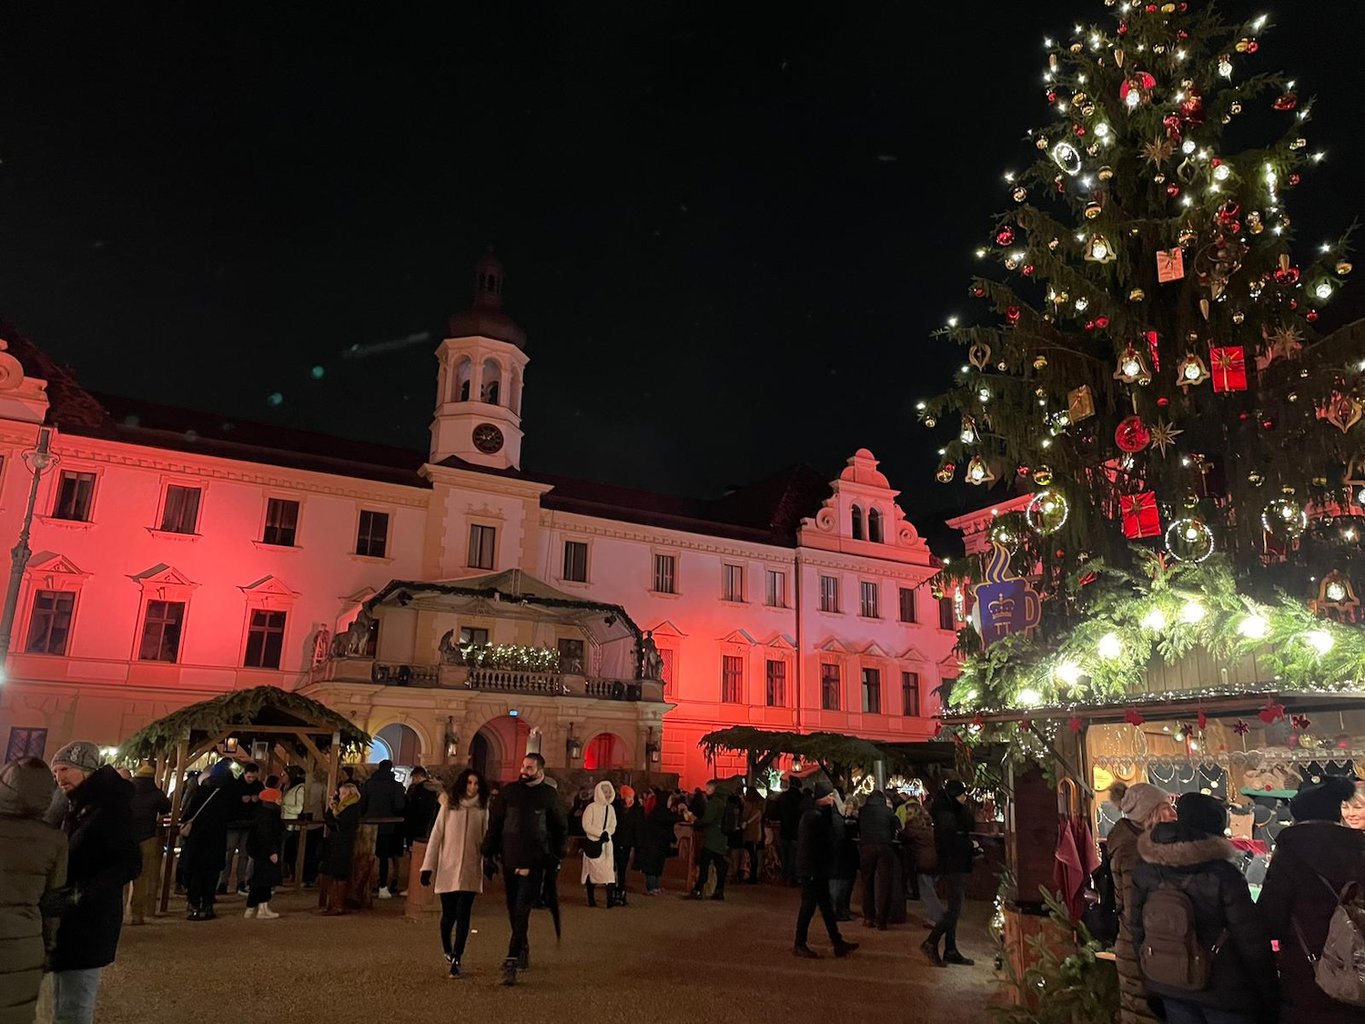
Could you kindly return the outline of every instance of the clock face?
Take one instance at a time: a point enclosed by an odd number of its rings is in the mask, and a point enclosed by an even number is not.
[[[472,438],[475,447],[484,454],[495,454],[503,448],[504,440],[502,432],[495,424],[483,423],[474,428]]]

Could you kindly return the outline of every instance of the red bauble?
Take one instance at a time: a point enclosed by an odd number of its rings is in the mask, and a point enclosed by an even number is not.
[[[1298,173],[1292,173],[1289,177],[1288,182],[1290,186],[1298,186],[1302,180]]]
[[[1293,111],[1297,105],[1297,98],[1294,93],[1288,92],[1276,99],[1273,104],[1273,109],[1280,111]]]
[[[1296,267],[1292,266],[1284,269],[1277,269],[1274,273],[1274,278],[1277,283],[1285,286],[1297,284],[1300,278],[1300,270]]]
[[[1032,276],[1035,270],[1034,264],[1025,264],[1021,269],[1022,274],[1025,276]]]
[[[1274,430],[1276,425],[1275,420],[1270,417],[1266,417],[1260,421],[1262,429],[1269,431]]]
[[[1009,226],[1005,226],[998,231],[996,237],[996,242],[1001,246],[1008,246],[1014,242],[1014,232]]]
[[[1102,330],[1106,329],[1110,323],[1109,317],[1102,315],[1095,318],[1094,323],[1096,328]]]
[[[1159,396],[1156,401],[1158,406],[1163,408],[1169,405],[1169,401],[1168,397],[1163,396]]]
[[[1239,420],[1244,422],[1250,418],[1250,414],[1245,411],[1241,411],[1238,415]]]
[[[1171,184],[1168,185],[1166,190],[1169,197],[1174,198],[1180,194],[1180,190],[1179,185]]]
[[[981,298],[986,295],[986,290],[983,286],[973,286],[972,293],[974,297]]]
[[[1317,310],[1310,310],[1305,313],[1305,319],[1310,323],[1316,322],[1319,317],[1319,314]]]
[[[1149,429],[1138,415],[1132,415],[1121,421],[1115,432],[1115,442],[1121,450],[1131,453],[1139,452],[1147,448],[1151,440],[1151,434]]]
[[[1126,36],[1129,30],[1126,22],[1120,22],[1118,29],[1118,34],[1122,36]]]
[[[1005,314],[1007,321],[1012,324],[1016,323],[1020,320],[1021,312],[1020,307],[1011,305],[1006,309]]]

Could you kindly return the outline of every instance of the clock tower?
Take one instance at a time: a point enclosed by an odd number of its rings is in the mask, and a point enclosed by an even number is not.
[[[430,461],[436,464],[452,456],[480,466],[502,469],[519,469],[522,437],[520,415],[524,374],[528,359],[524,351],[525,334],[503,310],[503,266],[491,249],[476,262],[473,305],[450,319],[448,335],[436,352],[439,364],[437,404],[431,431]]]

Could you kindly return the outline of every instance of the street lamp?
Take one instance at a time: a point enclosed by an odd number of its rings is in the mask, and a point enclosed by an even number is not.
[[[33,449],[24,453],[24,460],[33,478],[18,540],[12,551],[11,569],[2,613],[0,617],[0,684],[5,681],[5,673],[23,575],[32,553],[28,543],[40,481],[43,473],[57,463],[58,459],[50,450],[52,430],[47,427],[40,427],[37,442]]]

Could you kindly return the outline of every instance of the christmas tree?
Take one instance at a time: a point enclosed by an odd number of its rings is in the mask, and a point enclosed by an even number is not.
[[[1011,479],[1036,493],[1020,523],[1002,516],[994,536],[1018,555],[1015,564],[1042,565],[1045,585],[1055,591],[1089,565],[1157,573],[1215,557],[1244,593],[1314,597],[1330,575],[1335,595],[1365,568],[1365,425],[1359,425],[1365,388],[1365,329],[1349,327],[1323,337],[1314,325],[1350,271],[1346,236],[1308,251],[1295,241],[1289,203],[1323,155],[1307,139],[1312,104],[1291,78],[1261,68],[1266,17],[1233,22],[1212,4],[1106,2],[1108,21],[1048,42],[1041,83],[1052,117],[1032,133],[1034,165],[1006,178],[1011,207],[999,216],[978,256],[1004,269],[972,280],[971,292],[988,309],[977,323],[951,321],[943,334],[966,351],[952,390],[920,408],[923,422],[958,432],[942,451],[938,479],[984,485]],[[1144,546],[1157,557],[1157,565],[1137,566]]]

